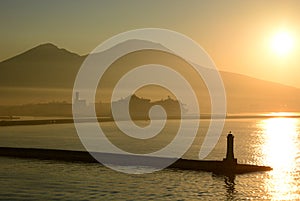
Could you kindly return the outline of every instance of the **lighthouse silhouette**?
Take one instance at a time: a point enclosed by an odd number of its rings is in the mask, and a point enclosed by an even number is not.
[[[238,159],[234,158],[234,137],[232,133],[231,134],[231,130],[227,136],[227,147],[226,158],[223,159],[223,162],[229,164],[227,165],[232,165],[237,164],[237,160]]]

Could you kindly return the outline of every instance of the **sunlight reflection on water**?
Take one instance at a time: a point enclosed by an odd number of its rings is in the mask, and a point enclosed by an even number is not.
[[[265,117],[253,118],[227,119],[222,135],[217,145],[207,160],[220,160],[226,155],[226,138],[228,131],[232,130],[235,136],[235,155],[239,163],[273,166],[273,171],[238,175],[231,181],[226,178],[203,172],[165,170],[150,174],[137,176],[121,174],[95,164],[87,164],[67,163],[51,161],[28,160],[9,158],[0,158],[0,200],[23,200],[24,196],[29,199],[42,200],[143,200],[151,199],[156,200],[269,200],[300,200],[300,116],[290,116],[286,113],[281,115],[273,114]],[[0,146],[45,148],[79,150],[84,150],[72,124],[54,124],[50,125],[24,126],[0,127]],[[209,121],[204,120],[201,125],[198,138],[185,156],[186,158],[197,159],[199,148],[202,142]],[[104,126],[108,131],[109,135],[117,137],[115,126],[110,122],[105,122]],[[126,141],[118,140],[124,146],[134,146]],[[146,144],[137,144],[139,148],[144,148]],[[162,145],[158,143],[151,148]]]
[[[262,134],[260,139],[262,144],[261,148],[263,157],[260,158],[266,163],[270,165],[274,169],[269,174],[265,181],[265,186],[266,190],[269,194],[272,200],[300,200],[299,192],[298,188],[300,183],[297,179],[299,176],[299,164],[297,164],[297,158],[299,158],[299,131],[298,129],[300,124],[299,119],[293,118],[288,118],[278,117],[276,118],[271,118],[262,120],[259,124],[261,128]]]

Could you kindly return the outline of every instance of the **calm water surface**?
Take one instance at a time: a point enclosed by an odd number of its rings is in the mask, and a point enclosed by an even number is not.
[[[225,156],[226,140],[226,133],[231,130],[235,136],[235,155],[239,163],[266,165],[272,166],[275,170],[268,172],[261,172],[236,176],[235,178],[229,178],[222,176],[217,176],[204,172],[169,170],[164,170],[149,174],[137,175],[130,175],[113,171],[98,164],[70,163],[59,162],[8,158],[0,157],[0,200],[300,200],[300,118],[295,118],[279,117],[275,118],[239,119],[230,119],[226,121],[224,131],[217,145],[207,159],[216,159],[220,160]],[[27,147],[54,148],[59,149],[84,150],[72,124],[62,125],[0,127],[0,146]],[[107,122],[102,125],[110,137],[114,137],[115,142],[120,144],[126,149],[136,150],[145,148],[154,150],[164,145],[164,141],[148,147],[140,144],[134,145],[116,137],[118,131],[112,123]],[[198,135],[189,151],[183,157],[197,159],[198,154],[209,120],[201,122]],[[165,131],[166,136],[170,131]]]

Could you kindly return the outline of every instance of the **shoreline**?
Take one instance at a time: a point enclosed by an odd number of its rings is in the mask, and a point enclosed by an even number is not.
[[[13,117],[15,118],[4,118],[0,119],[0,127],[3,126],[12,126],[31,125],[35,125],[58,124],[65,124],[74,123],[74,119],[71,117],[57,117],[53,118],[40,117],[42,119],[22,119],[21,117],[15,116]],[[226,119],[254,119],[275,118],[300,118],[300,115],[266,115],[260,114],[262,115],[228,115],[224,118]],[[111,122],[115,121],[112,117],[97,117],[97,119],[93,118],[86,118],[76,119],[76,123],[85,123],[98,121],[99,122]],[[182,118],[183,120],[210,119],[216,120],[221,119],[223,119],[223,117],[216,115],[213,116],[205,114],[200,116],[200,118],[198,118],[191,116],[187,116]],[[133,121],[147,121],[150,119],[139,118],[135,118],[137,119],[133,119]],[[180,118],[176,117],[170,117],[172,118],[168,118],[168,120],[180,120]],[[120,119],[116,121],[128,121],[127,119]],[[154,119],[157,120],[161,120],[159,119]]]

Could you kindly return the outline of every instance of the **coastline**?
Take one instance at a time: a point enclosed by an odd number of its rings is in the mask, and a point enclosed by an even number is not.
[[[71,117],[35,117],[32,119],[24,119],[18,116],[13,116],[13,118],[6,117],[4,118],[0,118],[0,126],[9,126],[30,125],[34,125],[55,124],[63,124],[74,123],[74,119]],[[300,118],[300,113],[294,114],[284,114],[280,115],[276,114],[232,114],[226,115],[225,119],[252,119],[273,118]],[[167,120],[179,120],[184,119],[182,120],[209,119],[217,120],[225,118],[221,115],[201,114],[199,118],[192,115],[188,116],[181,117],[171,117]],[[95,122],[95,121],[102,122],[111,122],[115,121],[112,117],[105,117],[89,118],[88,117],[84,118],[76,119],[76,122],[80,123]],[[140,118],[136,118],[132,121],[147,121],[150,119]],[[129,121],[127,119],[120,119],[116,121]],[[161,120],[157,118],[156,120]]]

